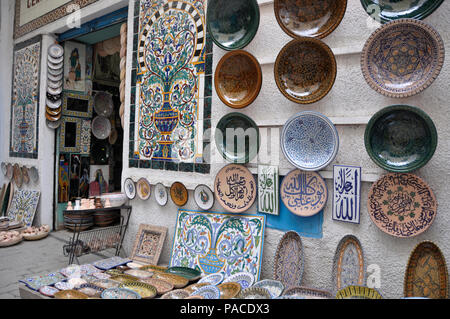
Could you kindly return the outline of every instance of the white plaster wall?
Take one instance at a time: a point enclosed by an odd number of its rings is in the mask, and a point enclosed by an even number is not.
[[[335,250],[340,240],[347,234],[353,234],[360,239],[364,251],[366,266],[377,263],[381,270],[381,283],[380,292],[387,298],[398,298],[403,296],[403,280],[408,258],[415,245],[424,240],[431,240],[437,243],[446,258],[450,261],[449,208],[448,164],[450,159],[448,100],[448,84],[450,80],[450,65],[446,62],[441,74],[432,86],[418,96],[405,99],[395,99],[387,98],[375,92],[366,83],[360,70],[360,54],[366,40],[375,29],[369,27],[372,22],[358,0],[349,0],[346,14],[340,26],[324,40],[336,54],[338,72],[335,86],[324,99],[312,105],[302,106],[289,101],[278,91],[273,74],[274,62],[281,48],[292,39],[277,25],[272,0],[258,0],[261,12],[261,23],[256,37],[245,49],[254,55],[262,65],[263,75],[263,85],[260,95],[252,105],[240,111],[250,116],[261,128],[274,132],[270,141],[263,137],[262,145],[270,144],[279,146],[277,131],[292,115],[304,110],[315,110],[327,115],[336,123],[340,138],[340,150],[333,164],[361,165],[363,172],[361,223],[357,225],[333,221],[330,201],[324,211],[323,239],[302,238],[305,251],[305,269],[302,285],[333,291],[331,275]],[[439,144],[434,157],[427,165],[416,173],[427,181],[434,191],[439,204],[438,214],[434,223],[428,231],[418,237],[409,239],[396,239],[380,231],[372,222],[367,212],[367,197],[371,183],[386,173],[371,161],[364,148],[364,133],[367,122],[375,112],[392,104],[408,104],[422,108],[434,120],[439,136]],[[136,199],[132,201],[133,211],[124,245],[130,254],[139,224],[143,223],[168,227],[169,231],[159,264],[169,264],[178,208],[170,200],[166,207],[161,208],[155,201],[153,196],[146,202]],[[192,191],[198,183],[204,183],[212,187],[215,175],[225,164],[213,164],[210,175],[158,171],[124,168],[122,179],[131,177],[136,181],[141,177],[146,177],[153,185],[161,181],[168,187],[174,180],[181,180],[191,191],[189,201],[185,209],[197,210]],[[277,230],[266,228],[261,279],[273,277],[273,261],[278,242],[284,233]],[[436,28],[443,38],[448,52],[450,52],[449,26],[450,2],[446,0],[437,11],[425,20]],[[222,116],[234,111],[223,104],[213,91],[212,128],[216,125]],[[279,150],[279,155],[271,153],[270,162],[279,162],[281,174],[293,169]],[[332,164],[320,173],[327,179],[328,188],[332,190]],[[226,52],[214,45],[214,69],[220,59]],[[128,141],[129,108],[127,104],[125,115],[125,141]],[[128,66],[131,65],[132,44],[128,43]],[[131,39],[133,21],[129,19],[129,39]],[[256,174],[256,163],[250,163],[249,167]],[[224,211],[217,203],[212,211]],[[129,89],[131,71],[129,70],[127,85]],[[256,204],[248,213],[257,211]],[[124,162],[128,160],[127,152],[124,152]],[[263,158],[260,162],[269,161]]]

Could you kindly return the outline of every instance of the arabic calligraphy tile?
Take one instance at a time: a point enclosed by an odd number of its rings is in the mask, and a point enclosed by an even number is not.
[[[258,165],[258,211],[264,213],[275,215],[279,215],[279,193],[278,189],[279,181],[278,170],[278,166],[274,166]]]
[[[283,202],[286,206],[293,214],[304,217],[312,216],[320,212],[324,207],[326,205],[328,194],[326,183],[322,177],[317,172],[308,172],[297,169],[292,171],[284,178],[280,188],[280,195]]]
[[[360,195],[361,183],[361,167],[334,165],[333,170],[333,220],[341,221],[359,224],[360,220],[360,201],[361,193]]]

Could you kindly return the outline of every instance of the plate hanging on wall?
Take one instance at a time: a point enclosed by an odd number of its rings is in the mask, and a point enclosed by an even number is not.
[[[179,182],[174,182],[176,183],[173,183],[170,189],[171,198],[176,205],[180,207],[185,206],[188,200],[188,192],[186,188],[183,184]]]
[[[55,43],[55,44],[50,45],[48,49],[48,55],[51,57],[55,59],[59,59],[64,56],[64,48],[60,45]]]
[[[168,193],[166,188],[162,183],[158,183],[155,187],[155,197],[157,202],[160,206],[164,206],[167,204],[168,200]]]
[[[49,81],[51,80],[47,81],[47,85],[48,87],[53,89],[57,89],[61,87],[62,87],[63,83],[63,81],[62,80],[58,81]]]
[[[108,138],[111,132],[111,123],[109,119],[103,116],[97,116],[92,122],[92,133],[97,139],[102,140]]]
[[[50,108],[51,109],[58,109],[60,108],[62,104],[62,100],[59,100],[54,102],[50,100],[47,97],[46,102],[46,106]]]
[[[133,200],[136,196],[136,186],[133,180],[129,178],[127,178],[124,183],[124,187],[125,193],[128,198],[128,199]]]
[[[273,269],[274,279],[282,283],[286,289],[295,286],[301,285],[304,267],[304,251],[300,235],[296,232],[290,231],[285,233],[278,244],[275,254],[274,261],[274,267]]]
[[[112,96],[110,93],[104,92],[99,92],[95,95],[94,100],[94,108],[97,114],[101,116],[108,117],[106,118],[110,117],[113,111],[114,105],[113,101]]]
[[[194,198],[198,206],[203,210],[208,210],[212,208],[214,204],[214,195],[212,191],[208,186],[204,185],[198,185],[195,190],[194,193]]]
[[[151,194],[151,186],[147,179],[145,178],[140,178],[136,184],[137,194],[141,200],[147,200],[150,198]]]
[[[49,82],[56,83],[61,82],[63,79],[63,73],[62,73],[59,75],[53,75],[50,73],[48,73],[48,78]]]
[[[1,168],[2,172],[4,175],[5,177],[7,174],[7,166],[5,162],[2,162],[1,164]]]
[[[64,63],[64,58],[63,56],[58,58],[54,58],[51,56],[47,56],[48,60],[48,65],[50,65],[54,66],[53,69],[58,68],[55,66],[58,66]]]
[[[14,181],[16,185],[19,188],[21,188],[23,183],[23,179],[22,170],[21,170],[19,165],[17,164],[15,164],[13,169],[14,171]]]
[[[57,121],[49,121],[47,118],[46,120],[46,124],[48,128],[52,129],[56,129],[61,126],[62,119],[61,121],[61,119]]]
[[[7,167],[7,173],[6,175],[9,180],[12,180],[14,173],[14,169],[12,164],[10,163],[8,163],[6,167]]]
[[[63,65],[62,63],[58,65],[54,65],[50,64],[48,66],[48,73],[54,76],[59,76],[64,73],[63,72],[64,70]]]
[[[38,171],[35,166],[32,166],[29,171],[31,180],[32,181],[35,183],[39,180],[39,176]]]
[[[62,87],[55,89],[48,87],[47,88],[47,92],[52,95],[58,95],[62,93]],[[62,102],[61,103],[62,105]]]

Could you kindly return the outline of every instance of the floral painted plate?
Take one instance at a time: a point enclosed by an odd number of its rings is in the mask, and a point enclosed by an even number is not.
[[[220,284],[217,286],[219,289],[221,293],[221,299],[230,299],[234,298],[239,295],[239,294],[241,290],[241,286],[239,283],[233,282],[227,282],[229,283],[224,283]]]
[[[223,283],[234,282],[236,282],[240,284],[242,289],[243,290],[252,286],[255,281],[255,279],[254,275],[248,272],[239,272],[224,279]]]
[[[147,179],[145,178],[140,178],[136,184],[137,194],[141,200],[147,200],[150,198],[151,194],[151,186]]]
[[[139,278],[134,276],[123,274],[119,275],[115,275],[111,276],[110,280],[116,281],[123,284],[123,283],[127,283],[131,281],[139,281]]]
[[[170,189],[170,193],[172,200],[177,206],[181,207],[185,205],[188,201],[188,192],[186,188],[183,184],[179,182],[174,182],[176,183],[173,183]]]
[[[208,186],[204,185],[198,185],[195,190],[194,193],[194,197],[195,201],[199,207],[201,209],[206,211],[211,209],[213,207],[214,203],[214,195],[212,191]]]
[[[66,279],[66,277],[58,272],[56,273],[52,273],[42,276],[36,276],[25,279],[19,281],[26,285],[31,289],[37,291],[42,287],[45,286],[51,286],[57,283]]]
[[[132,290],[124,288],[110,288],[102,292],[101,297],[103,299],[141,299],[141,296],[136,292]]]
[[[174,285],[168,281],[161,279],[151,278],[147,278],[145,279],[141,279],[138,281],[145,283],[146,283],[155,287],[158,295],[163,295],[168,292],[173,290],[174,289]]]
[[[210,34],[215,44],[225,50],[231,50],[242,49],[252,41],[258,30],[260,21],[260,15],[259,6],[256,0],[229,0],[225,1],[211,1],[208,3],[207,18],[207,26]]]
[[[127,282],[119,286],[119,288],[124,288],[132,290],[136,292],[144,299],[150,299],[154,298],[157,294],[157,289],[153,286],[149,284],[141,282]]]
[[[59,289],[58,289],[54,287],[48,286],[44,286],[40,288],[39,291],[41,294],[47,297],[54,297],[55,293],[59,292]]]
[[[369,288],[364,286],[350,285],[338,291],[336,295],[336,299],[383,299],[382,295],[375,289],[373,288]]]
[[[301,36],[306,37],[311,37],[324,38],[335,30],[341,22],[345,14],[347,5],[347,0],[321,0],[317,1],[301,0],[274,0],[274,9],[278,24],[288,35],[294,38]]]
[[[219,285],[224,279],[224,275],[221,273],[215,273],[204,277],[197,282],[200,283],[208,283],[212,285]]]
[[[155,187],[155,197],[157,202],[160,206],[164,206],[167,204],[168,200],[168,193],[166,188],[162,183],[158,183]]]
[[[133,200],[136,196],[136,185],[132,179],[131,178],[127,178],[124,183],[124,189],[125,193],[128,198],[128,199]]]
[[[86,295],[76,290],[63,290],[65,291],[60,291],[54,294],[55,299],[86,299],[90,298]]]
[[[372,89],[381,94],[393,98],[406,98],[420,93],[430,86],[439,75],[444,64],[445,54],[444,42],[438,32],[431,26],[421,21],[413,19],[399,19],[385,24],[374,32],[365,43],[361,57],[361,64],[362,72],[366,81]]]
[[[62,281],[62,282],[55,283],[54,287],[61,291],[70,290],[74,289],[75,287],[74,285],[66,281]]]
[[[298,297],[302,297],[306,299],[333,299],[333,297],[331,293],[327,291],[313,288],[303,287],[298,286],[296,287],[292,287],[287,289],[283,294],[284,295],[294,296]]]
[[[204,298],[205,299],[220,299],[220,292],[219,288],[213,285],[208,285],[203,287],[202,287],[193,292],[190,296],[200,296]]]
[[[168,267],[163,266],[151,265],[145,265],[143,266],[138,269],[143,270],[150,270],[154,272],[160,272],[165,273],[167,271]]]
[[[185,291],[187,290],[179,289],[175,289],[177,290],[174,290],[164,294],[165,295],[161,296],[161,299],[184,299],[188,297],[189,297],[189,292]]]
[[[281,136],[281,146],[283,153],[288,161],[294,166],[305,171],[317,171],[326,167],[332,163],[338,153],[339,147],[339,135],[333,123],[325,116],[317,112],[311,111],[305,111],[296,114],[287,121],[283,128]]]
[[[432,224],[436,218],[437,210],[437,203],[436,198],[432,190],[426,182],[416,175],[403,173],[390,173],[382,177],[372,185],[368,197],[368,210],[370,218],[377,227],[384,232],[395,237],[404,238],[414,237],[426,231]]]
[[[187,278],[177,275],[168,273],[156,272],[155,272],[153,276],[153,278],[160,279],[168,281],[172,284],[173,284],[174,288],[178,289],[186,287],[189,283],[189,281]]]
[[[241,291],[239,295],[238,294],[237,299],[271,299],[271,297],[270,293],[266,288],[250,287]]]
[[[166,272],[172,274],[176,275],[181,276],[188,279],[190,281],[194,281],[198,280],[201,276],[201,272],[198,270],[190,268],[184,267],[169,267]]]
[[[274,259],[274,267],[273,271],[275,280],[281,282],[285,288],[301,285],[304,267],[304,251],[300,235],[296,232],[290,231],[285,233],[278,244]]]
[[[272,299],[277,297],[281,295],[283,292],[285,287],[284,286],[280,281],[268,279],[266,279],[255,283],[252,287],[259,288],[263,288],[267,290],[269,292]]]
[[[116,256],[113,257],[97,261],[91,264],[98,268],[102,270],[107,270],[115,268],[119,266],[124,265],[131,261],[131,260],[127,258],[123,258]]]
[[[313,216],[323,210],[326,204],[328,197],[328,192],[326,182],[318,173],[299,170],[300,169],[295,169],[288,174],[283,180],[280,187],[280,195],[281,199],[290,212],[298,216],[305,217]]]

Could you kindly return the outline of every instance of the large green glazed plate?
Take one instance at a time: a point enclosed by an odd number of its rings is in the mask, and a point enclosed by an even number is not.
[[[365,134],[365,146],[368,153],[371,158],[378,166],[392,172],[396,172],[407,173],[418,169],[427,164],[434,154],[436,149],[438,140],[436,127],[431,119],[425,112],[418,108],[406,105],[394,105],[385,108],[374,115],[369,122]]]
[[[201,278],[201,272],[197,270],[191,268],[183,267],[170,267],[165,271],[168,273],[180,276],[185,278],[189,280],[189,281],[193,281],[197,280]]]
[[[421,20],[432,14],[443,2],[443,0],[361,0],[361,3],[365,11],[375,20],[381,23],[385,23],[394,20],[405,18],[411,18]]]

